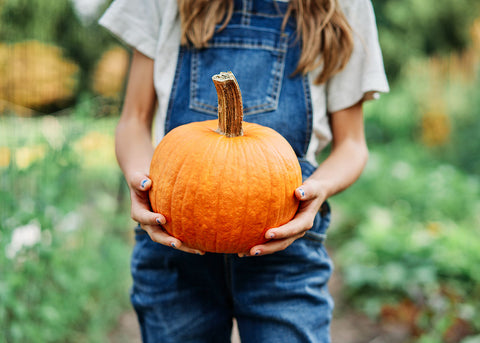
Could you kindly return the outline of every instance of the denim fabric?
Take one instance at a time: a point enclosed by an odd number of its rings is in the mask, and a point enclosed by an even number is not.
[[[165,133],[180,125],[195,121],[213,119],[217,117],[217,95],[211,77],[223,71],[233,71],[241,88],[244,107],[244,120],[273,128],[288,140],[298,157],[305,157],[312,133],[312,116],[311,97],[308,76],[298,75],[292,76],[295,70],[300,52],[299,42],[296,38],[291,20],[284,31],[280,31],[287,4],[282,2],[245,0],[235,2],[236,10],[229,25],[223,30],[215,34],[207,49],[195,49],[191,47],[184,47],[180,49],[175,77],[166,118]]]
[[[204,256],[191,255],[153,242],[140,228],[136,229],[136,243],[132,258],[133,285],[131,299],[138,316],[144,342],[229,342],[233,316],[237,320],[242,341],[246,343],[265,342],[293,343],[298,342],[330,343],[329,331],[333,302],[326,286],[332,271],[332,264],[323,245],[330,219],[330,208],[325,202],[315,219],[313,228],[283,251],[263,256],[239,258],[235,255],[215,254],[208,253]],[[165,132],[185,123],[216,118],[217,95],[210,77],[222,71],[234,71],[242,92],[245,120],[272,127],[287,139],[298,156],[304,180],[316,169],[305,158],[312,130],[312,112],[308,79],[301,75],[291,76],[295,69],[300,51],[291,21],[283,32],[281,27],[287,3],[270,0],[235,0],[235,11],[231,21],[225,29],[215,34],[208,49],[181,48],[165,124]]]
[[[285,250],[270,255],[240,258],[235,255],[216,254],[208,253],[203,256],[189,254],[155,243],[140,228],[136,229],[136,243],[132,258],[132,274],[134,281],[131,293],[131,301],[137,313],[140,324],[143,342],[182,343],[225,343],[230,341],[232,318],[236,317],[242,342],[249,343],[264,342],[287,343],[306,342],[325,343],[330,342],[329,331],[333,302],[327,288],[327,283],[332,271],[332,264],[322,243],[330,220],[329,208],[326,202],[315,220],[314,226],[305,237],[296,241]]]

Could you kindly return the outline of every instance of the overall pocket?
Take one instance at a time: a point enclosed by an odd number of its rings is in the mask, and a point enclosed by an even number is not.
[[[214,35],[207,49],[197,49],[192,52],[190,88],[190,98],[189,109],[217,116],[217,96],[215,88],[212,83],[211,77],[219,72],[230,71],[234,73],[241,88],[244,108],[244,115],[256,114],[275,110],[277,106],[284,72],[285,60],[288,44],[288,34],[265,28],[247,27],[239,25],[232,25]]]

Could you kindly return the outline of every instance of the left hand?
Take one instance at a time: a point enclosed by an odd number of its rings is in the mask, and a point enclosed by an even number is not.
[[[247,256],[256,256],[269,254],[286,249],[289,246],[297,239],[303,237],[307,230],[311,229],[313,225],[315,217],[326,197],[320,182],[313,179],[307,179],[300,187],[295,190],[295,195],[300,201],[299,207],[296,214],[292,220],[282,226],[270,229],[266,231],[265,236],[269,241],[263,244],[252,247],[249,252],[243,254],[239,254],[240,257]]]

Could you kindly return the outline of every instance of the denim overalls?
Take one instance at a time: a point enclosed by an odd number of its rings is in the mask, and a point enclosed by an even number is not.
[[[185,253],[153,242],[139,227],[136,231],[136,244],[132,258],[133,285],[131,299],[139,318],[144,342],[229,342],[233,316],[237,319],[242,343],[268,342],[293,343],[298,342],[330,342],[329,327],[333,303],[326,286],[332,270],[332,264],[322,243],[330,220],[329,206],[325,202],[315,220],[313,228],[283,251],[270,255],[240,258],[235,255],[211,254],[200,256]],[[304,159],[312,131],[312,112],[308,79],[301,75],[292,76],[300,54],[299,43],[294,34],[294,19],[290,20],[285,29],[280,30],[288,3],[269,0],[235,0],[235,10],[231,20],[225,29],[215,34],[208,49],[197,50],[192,48],[181,47],[165,125],[165,132],[185,123],[217,118],[217,95],[210,77],[222,71],[233,71],[241,88],[244,107],[244,120],[272,127],[288,140],[299,158],[304,179],[316,169]]]

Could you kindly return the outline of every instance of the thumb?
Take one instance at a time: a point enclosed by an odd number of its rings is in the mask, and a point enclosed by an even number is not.
[[[150,189],[152,185],[152,182],[148,175],[138,172],[134,174],[133,175],[131,181],[130,180],[131,187],[137,190],[142,191],[146,191]]]
[[[317,196],[317,192],[315,191],[315,187],[312,185],[307,181],[295,190],[295,195],[299,200],[304,201],[310,200],[315,198]]]

